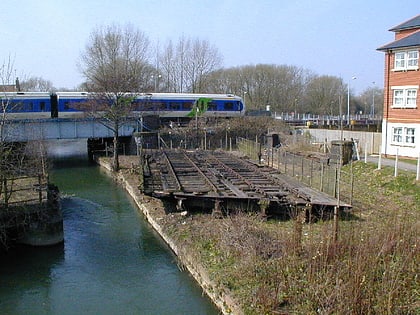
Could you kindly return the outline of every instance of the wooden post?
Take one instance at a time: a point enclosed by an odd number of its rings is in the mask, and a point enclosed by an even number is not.
[[[42,181],[41,174],[38,174],[38,191],[39,203],[41,206],[42,202]]]
[[[8,206],[8,193],[7,184],[7,180],[5,177],[2,183],[4,188],[3,190],[4,192],[4,201],[5,207],[7,210]]]
[[[302,155],[301,160],[301,182],[305,181],[304,180],[304,158]]]
[[[314,162],[311,158],[310,174],[309,183],[309,184],[312,188],[312,182],[313,170],[313,166]]]
[[[397,177],[398,175],[398,166],[399,152],[397,147],[396,158],[395,156],[394,172],[394,177]]]
[[[284,151],[284,172],[287,176],[287,153],[288,152]]]
[[[292,163],[292,177],[295,177],[295,154],[293,154]]]

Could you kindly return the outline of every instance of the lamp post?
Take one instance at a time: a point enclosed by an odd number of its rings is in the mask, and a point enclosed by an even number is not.
[[[347,124],[349,127],[350,123],[350,83],[352,79],[353,80],[357,79],[356,78],[354,75],[351,79],[351,80],[349,80],[348,84],[347,99]]]
[[[154,90],[154,92],[158,92],[157,89],[158,91],[159,83],[160,78],[161,80],[162,75],[157,73],[156,75],[154,74],[151,75],[151,79],[153,80]]]
[[[373,83],[372,96],[372,106],[371,110],[372,120],[374,119],[375,111],[375,107],[374,109],[375,103],[375,82],[371,82]]]
[[[247,93],[248,92],[243,89],[242,92],[242,97],[243,105],[246,111],[246,103],[245,98]]]

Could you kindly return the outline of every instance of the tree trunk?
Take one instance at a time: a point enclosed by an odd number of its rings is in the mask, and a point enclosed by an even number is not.
[[[119,164],[118,145],[118,129],[116,129],[115,133],[114,131],[113,147],[113,151],[112,170],[113,172],[117,172],[119,169]]]

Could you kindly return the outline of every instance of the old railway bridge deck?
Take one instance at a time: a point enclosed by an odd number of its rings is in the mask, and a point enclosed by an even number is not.
[[[206,151],[200,150],[188,151],[176,149],[172,150],[157,151],[147,158],[146,163],[144,186],[144,193],[161,198],[168,198],[176,201],[178,210],[191,210],[196,209],[209,210],[215,212],[227,212],[239,210],[246,210],[261,211],[265,214],[288,214],[291,209],[304,209],[310,214],[330,213],[338,204],[337,200],[324,193],[317,191],[289,177],[279,173],[276,169],[257,164],[229,153],[221,151]],[[340,210],[351,208],[349,204],[339,203]]]

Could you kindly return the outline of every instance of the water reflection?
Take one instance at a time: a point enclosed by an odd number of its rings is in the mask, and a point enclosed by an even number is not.
[[[175,258],[144,220],[137,214],[132,202],[121,188],[114,185],[111,179],[96,167],[74,165],[70,167],[55,169],[50,176],[64,196],[63,205],[65,243],[59,246],[44,248],[18,247],[0,259],[0,309],[2,314],[206,314],[218,314],[217,310],[206,297],[203,297],[201,290],[187,273],[181,272],[177,267]]]

